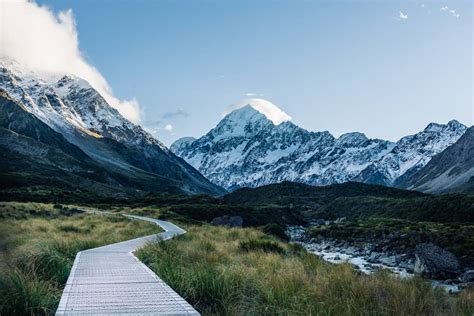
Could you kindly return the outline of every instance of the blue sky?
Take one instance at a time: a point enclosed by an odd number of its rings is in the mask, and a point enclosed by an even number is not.
[[[136,98],[140,105],[143,124],[167,144],[182,136],[200,136],[216,125],[227,107],[250,93],[260,95],[274,103],[293,118],[293,122],[309,130],[328,130],[336,135],[350,131],[361,131],[372,137],[394,140],[422,129],[431,121],[444,122],[454,118],[468,125],[473,125],[473,43],[472,4],[468,1],[429,1],[126,1],[61,1],[39,1],[55,12],[72,9],[79,37],[79,46],[87,61],[100,71],[119,98]]]

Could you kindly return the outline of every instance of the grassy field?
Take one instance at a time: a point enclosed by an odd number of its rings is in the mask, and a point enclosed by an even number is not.
[[[169,219],[187,228],[188,233],[175,239],[152,244],[138,251],[137,256],[150,267],[166,282],[205,315],[472,315],[474,311],[474,290],[466,290],[457,296],[451,296],[441,290],[432,289],[429,283],[421,279],[399,280],[383,270],[371,276],[359,275],[349,264],[331,265],[308,253],[300,247],[285,242],[286,237],[280,226],[272,224],[259,227],[230,229],[210,226],[199,221],[197,209],[190,218],[178,208],[162,207],[133,207],[125,206],[103,207],[118,213],[146,215],[156,218]],[[0,315],[10,315],[53,314],[76,253],[81,250],[157,232],[158,228],[148,222],[131,221],[121,216],[92,215],[77,213],[73,207],[64,208],[59,205],[35,203],[0,203]]]
[[[470,290],[464,291],[457,297],[450,296],[441,290],[432,289],[429,283],[421,279],[400,280],[383,271],[370,276],[360,275],[348,264],[336,265],[329,264],[308,253],[300,247],[283,242],[255,228],[236,228],[232,229],[193,225],[186,228],[189,233],[175,239],[149,245],[138,251],[138,257],[152,269],[173,288],[205,315],[443,315],[447,314],[462,315],[471,315],[474,311],[474,291]]]
[[[0,202],[0,315],[45,315],[54,314],[57,305],[74,259],[77,252],[83,250],[159,232],[159,227],[149,222],[130,220],[122,216],[116,216],[79,213],[73,208],[50,204],[30,203]]]

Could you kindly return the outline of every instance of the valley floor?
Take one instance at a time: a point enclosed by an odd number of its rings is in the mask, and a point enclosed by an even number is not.
[[[304,250],[301,246],[290,244],[274,235],[279,230],[258,228],[232,228],[216,227],[167,210],[163,211],[158,207],[108,207],[116,213],[128,213],[163,219],[168,217],[187,230],[187,234],[168,241],[149,244],[137,252],[136,256],[203,315],[452,315],[472,315],[474,311],[474,289],[467,289],[456,295],[451,295],[440,289],[433,289],[430,283],[420,278],[402,280],[385,271],[379,271],[369,275],[360,274],[349,264],[332,265]],[[0,273],[0,314],[31,315],[52,314],[55,310],[77,251],[156,232],[156,226],[140,221],[129,221],[122,217],[79,214],[75,212],[73,207],[66,208],[59,205],[9,202],[0,204],[2,244],[1,248],[2,267]]]
[[[224,228],[205,225],[201,226],[194,226],[187,227],[188,234],[168,242],[149,245],[138,252],[138,257],[182,296],[205,315],[399,315],[471,315],[474,311],[474,291],[467,290],[454,297],[439,289],[433,289],[428,281],[418,278],[402,280],[386,271],[380,271],[370,275],[363,275],[354,270],[350,264],[332,265],[307,252],[300,246],[283,242],[254,228]]]

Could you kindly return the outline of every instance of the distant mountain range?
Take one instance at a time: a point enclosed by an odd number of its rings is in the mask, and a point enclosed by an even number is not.
[[[226,115],[217,126],[198,139],[188,137],[177,140],[169,149],[139,126],[127,120],[115,109],[86,81],[68,74],[55,74],[46,79],[13,63],[1,61],[0,69],[0,189],[49,186],[58,188],[91,192],[105,196],[117,194],[158,193],[187,194],[219,194],[242,187],[254,187],[286,181],[299,182],[314,185],[325,185],[354,181],[437,193],[451,191],[473,191],[474,176],[473,151],[473,130],[454,120],[444,124],[430,123],[424,130],[395,142],[379,139],[370,139],[360,132],[347,133],[336,138],[327,131],[317,132],[308,131],[287,120],[277,124],[261,112],[270,102],[256,99]]]
[[[0,66],[0,133],[1,185],[4,188],[39,185],[48,185],[66,188],[77,188],[106,194],[121,192],[150,192],[191,194],[198,193],[219,194],[225,190],[213,184],[182,159],[176,156],[151,135],[138,126],[125,119],[118,111],[110,106],[100,94],[85,81],[70,75],[64,75],[55,80],[46,81],[32,73],[19,69],[13,64],[2,62]]]
[[[249,104],[232,112],[223,118],[216,127],[200,138],[196,139],[188,137],[177,140],[170,148],[175,154],[183,158],[213,182],[227,189],[232,190],[242,187],[253,187],[285,181],[292,181],[315,185],[325,185],[350,181],[356,181],[373,184],[403,187],[411,185],[409,179],[413,177],[435,156],[457,141],[466,131],[466,126],[454,120],[444,124],[431,123],[422,131],[414,135],[404,137],[395,143],[385,140],[368,138],[362,133],[356,132],[344,134],[337,138],[326,131],[320,132],[308,131],[288,121],[276,125],[258,110],[258,104]],[[415,187],[422,189],[426,187]]]

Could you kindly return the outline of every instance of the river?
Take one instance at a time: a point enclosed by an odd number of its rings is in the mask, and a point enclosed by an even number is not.
[[[414,259],[404,255],[377,252],[371,251],[369,246],[359,248],[330,240],[308,241],[305,235],[305,228],[302,226],[291,226],[286,230],[291,239],[291,242],[300,244],[309,252],[314,254],[320,257],[326,261],[334,264],[349,263],[357,270],[365,274],[370,274],[379,269],[387,269],[399,278],[410,278],[414,277],[413,269],[414,267]],[[460,291],[458,285],[438,280],[430,280],[433,286],[442,288],[448,292],[452,293],[456,293]]]

